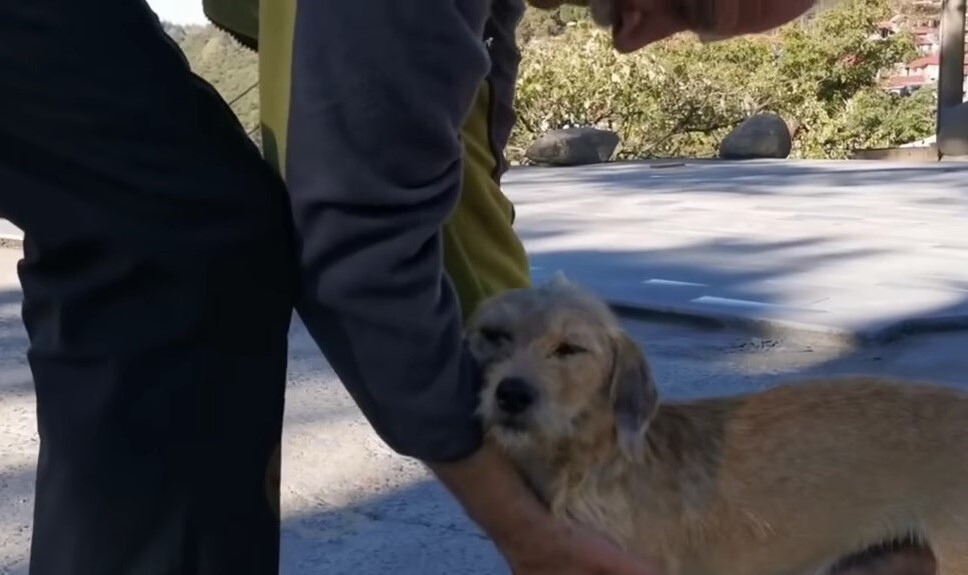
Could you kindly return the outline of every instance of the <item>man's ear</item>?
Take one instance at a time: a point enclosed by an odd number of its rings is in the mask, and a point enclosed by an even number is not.
[[[641,348],[628,334],[620,329],[611,337],[613,350],[613,365],[610,377],[609,393],[614,415],[618,445],[623,454],[631,460],[638,460],[645,445],[645,438],[648,426],[658,406],[658,391],[649,365]]]

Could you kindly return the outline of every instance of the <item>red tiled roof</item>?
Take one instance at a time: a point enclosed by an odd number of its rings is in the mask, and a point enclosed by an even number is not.
[[[924,75],[914,75],[912,76],[895,76],[888,79],[885,83],[888,88],[900,88],[925,85],[930,82]]]
[[[916,59],[907,64],[908,69],[912,69],[923,68],[929,66],[940,66],[940,54],[933,54],[931,55]],[[968,68],[968,54],[965,54],[964,65]]]
[[[914,60],[908,64],[908,68],[920,68],[925,67],[931,65],[939,65],[940,57],[937,53],[929,56],[919,58]]]

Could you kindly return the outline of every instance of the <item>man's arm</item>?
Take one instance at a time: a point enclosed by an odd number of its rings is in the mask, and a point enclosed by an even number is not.
[[[313,336],[379,436],[398,453],[430,461],[447,461],[465,457],[480,447],[480,429],[473,415],[477,400],[477,369],[463,349],[458,299],[443,270],[441,227],[459,200],[462,169],[459,130],[489,66],[482,38],[487,2],[480,0],[338,0],[323,2],[301,1],[296,8],[286,175],[300,240],[305,293],[299,311]]]
[[[460,198],[463,149],[458,134],[489,65],[482,38],[488,0],[302,0],[296,11],[286,175],[301,245],[304,291],[299,309],[308,329],[378,434],[395,451],[424,460],[501,549],[517,575],[557,574],[645,575],[646,571],[602,539],[557,523],[530,492],[506,458],[481,444],[481,431],[475,415],[479,373],[463,343],[459,304],[443,268],[441,228]]]

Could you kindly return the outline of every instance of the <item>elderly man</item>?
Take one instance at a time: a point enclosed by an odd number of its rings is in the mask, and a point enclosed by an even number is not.
[[[461,341],[461,321],[487,295],[529,283],[526,256],[512,229],[513,207],[500,191],[517,63],[513,29],[524,11],[523,0],[272,0],[254,12],[255,0],[208,3],[209,15],[260,50],[266,164],[214,89],[192,74],[177,47],[166,37],[144,0],[10,0],[0,4],[0,105],[10,113],[0,127],[0,213],[27,232],[20,269],[40,437],[31,574],[274,574],[278,568],[278,476],[289,320],[294,303],[316,341],[376,431],[396,452],[424,460],[495,542],[517,575],[642,574],[652,572],[592,534],[555,523],[504,459],[483,446],[474,412],[478,374]],[[684,29],[723,37],[762,30],[792,19],[809,7],[807,0],[593,0],[596,16],[613,24],[616,49],[628,52]]]

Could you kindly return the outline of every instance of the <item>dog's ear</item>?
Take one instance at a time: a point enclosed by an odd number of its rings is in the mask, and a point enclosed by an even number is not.
[[[547,281],[545,285],[552,289],[569,287],[571,283],[566,276],[562,270],[557,270]]]
[[[658,391],[649,365],[641,348],[624,330],[617,330],[611,337],[613,352],[613,364],[609,385],[609,395],[614,413],[618,445],[625,456],[633,460],[637,459],[644,446],[648,426],[658,406]]]

